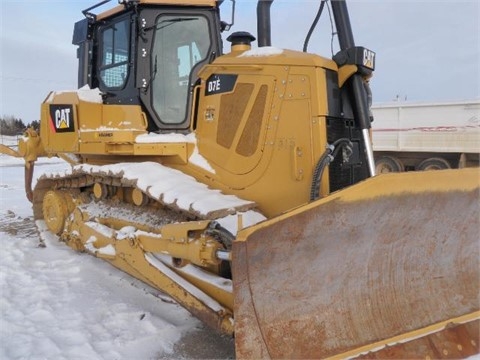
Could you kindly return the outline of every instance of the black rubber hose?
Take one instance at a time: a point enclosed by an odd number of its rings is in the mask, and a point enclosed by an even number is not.
[[[324,171],[327,165],[331,163],[338,154],[341,148],[345,147],[349,153],[349,157],[353,150],[353,145],[349,139],[345,138],[341,138],[336,140],[333,144],[327,146],[327,148],[318,161],[313,173],[310,194],[310,201],[317,200],[320,196],[320,182]]]
[[[326,151],[323,153],[316,166],[313,173],[310,194],[310,201],[313,201],[319,198],[319,183],[322,176],[325,168],[331,161],[330,159],[332,150],[329,146]]]
[[[313,33],[314,29],[315,29],[323,11],[323,10],[326,0],[322,0],[318,11],[316,16],[307,34],[305,41],[304,40],[303,52],[307,52],[308,44]]]

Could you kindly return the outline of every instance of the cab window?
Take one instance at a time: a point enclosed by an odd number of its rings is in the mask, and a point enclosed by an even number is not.
[[[124,20],[116,22],[101,30],[102,49],[101,53],[100,78],[104,88],[115,89],[120,89],[125,86],[128,76],[129,48],[129,40],[130,32],[129,28],[130,24],[128,17]]]
[[[170,125],[179,125],[187,121],[187,107],[190,90],[190,75],[196,64],[206,59],[211,46],[208,22],[206,18],[202,16],[162,15],[157,18],[156,22],[152,53],[151,54],[152,77],[151,84],[151,99],[153,108],[162,123]]]

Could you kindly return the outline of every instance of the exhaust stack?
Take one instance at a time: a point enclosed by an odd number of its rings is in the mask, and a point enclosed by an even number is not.
[[[271,5],[273,2],[273,0],[259,0],[257,6],[257,26],[258,46],[261,47],[267,46],[271,46],[271,32],[270,9]]]

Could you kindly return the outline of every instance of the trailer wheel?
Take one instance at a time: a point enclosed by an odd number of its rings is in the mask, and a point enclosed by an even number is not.
[[[450,169],[451,167],[448,161],[442,158],[428,158],[430,159],[423,160],[416,168],[417,171],[431,170],[435,170]]]
[[[377,174],[395,172],[400,172],[404,171],[404,167],[401,161],[395,157],[389,156],[384,156],[376,160],[376,169],[375,169]]]

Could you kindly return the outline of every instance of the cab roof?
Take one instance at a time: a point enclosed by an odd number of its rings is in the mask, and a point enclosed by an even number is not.
[[[138,0],[138,4],[157,5],[163,5],[186,6],[216,7],[220,5],[223,0]],[[124,10],[126,5],[122,4],[110,9],[105,11],[101,13],[96,16],[97,19],[103,19],[120,12]],[[128,3],[128,0],[127,1],[124,3]]]

